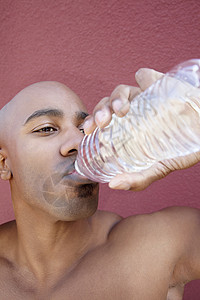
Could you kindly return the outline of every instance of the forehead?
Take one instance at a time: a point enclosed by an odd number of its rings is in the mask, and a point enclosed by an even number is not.
[[[35,84],[27,88],[22,91],[11,101],[11,105],[12,111],[18,121],[23,122],[32,114],[36,111],[41,110],[52,108],[53,109],[58,109],[63,111],[64,115],[69,116],[79,111],[86,111],[85,107],[77,95],[70,89],[64,85],[56,82],[43,82],[41,83]]]

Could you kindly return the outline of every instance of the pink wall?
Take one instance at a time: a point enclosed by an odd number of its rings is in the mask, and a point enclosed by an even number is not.
[[[1,88],[0,95],[1,107],[20,90],[31,83],[43,80],[56,80],[65,83],[78,93],[91,112],[95,104],[104,96],[109,94],[115,86],[121,83],[134,84],[134,73],[141,67],[151,67],[164,72],[179,62],[191,58],[200,58],[200,1],[196,0],[117,0],[78,0],[74,1],[64,0],[0,0],[0,76]],[[172,174],[166,179],[154,184],[145,191],[136,193],[128,192],[110,191],[105,184],[101,188],[100,208],[113,211],[125,216],[139,213],[150,212],[171,205],[200,207],[199,196],[199,184],[200,164],[188,170]],[[13,214],[8,186],[5,182],[0,183],[1,199],[0,224],[14,218]],[[186,290],[184,299],[193,300],[200,299],[200,281],[189,285]]]

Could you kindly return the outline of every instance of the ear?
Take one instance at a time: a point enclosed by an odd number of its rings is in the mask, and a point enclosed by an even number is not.
[[[4,150],[0,149],[0,178],[3,180],[7,180],[11,179],[12,173],[11,175],[11,171],[7,163],[7,157],[3,151]]]

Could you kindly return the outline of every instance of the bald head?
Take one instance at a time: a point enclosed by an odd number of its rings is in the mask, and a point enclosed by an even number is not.
[[[30,102],[35,100],[39,98],[41,102],[46,97],[44,96],[50,95],[55,96],[55,94],[62,95],[64,94],[62,93],[72,93],[77,97],[75,93],[69,88],[63,84],[55,81],[45,81],[41,82],[38,82],[26,87],[22,90],[9,102],[0,110],[1,115],[2,117],[2,113],[4,114],[13,112],[17,109],[22,105],[29,105]]]

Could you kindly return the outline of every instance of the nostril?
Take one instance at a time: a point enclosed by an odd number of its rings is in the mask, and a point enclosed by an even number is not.
[[[68,151],[68,154],[73,154],[78,151],[76,149],[72,149]]]

